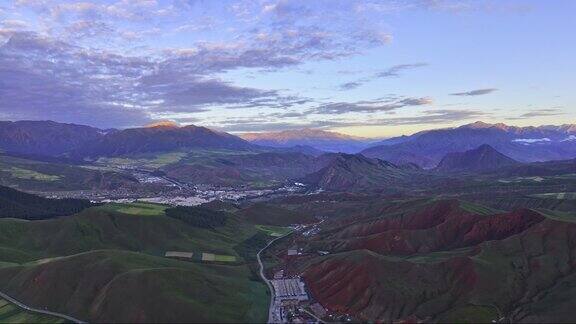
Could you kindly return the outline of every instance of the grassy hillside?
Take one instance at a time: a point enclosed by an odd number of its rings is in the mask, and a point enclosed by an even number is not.
[[[268,241],[287,229],[271,226],[263,226],[245,221],[250,212],[239,214],[200,208],[180,210],[161,205],[136,202],[131,204],[111,204],[89,208],[76,215],[38,221],[29,221],[14,219],[0,219],[0,291],[4,291],[25,303],[70,315],[91,322],[262,322],[266,320],[269,299],[266,285],[259,280],[255,255]],[[194,257],[190,259],[175,259],[163,257],[169,252],[192,252]],[[167,216],[173,210],[186,213],[185,220]],[[268,223],[279,226],[278,220],[271,219]],[[300,218],[289,221],[299,222]]]
[[[145,204],[120,205],[116,204],[90,208],[77,215],[41,221],[25,221],[13,219],[0,219],[0,289],[29,304],[44,307],[90,321],[157,322],[194,321],[200,322],[265,321],[267,314],[267,287],[255,276],[252,255],[237,252],[264,244],[266,240],[253,245],[249,238],[261,234],[260,230],[230,214],[222,226],[206,228],[197,227],[164,215],[162,206]],[[186,261],[163,258],[166,251],[193,252],[204,259]]]
[[[172,260],[140,253],[114,250],[100,250],[87,252],[70,256],[31,262],[17,266],[0,268],[0,283],[5,290],[34,305],[41,305],[48,309],[70,314],[78,318],[94,322],[175,322],[188,321],[199,322],[262,321],[265,317],[267,300],[265,287],[262,283],[251,280],[248,268],[241,265],[234,266],[202,264]]]

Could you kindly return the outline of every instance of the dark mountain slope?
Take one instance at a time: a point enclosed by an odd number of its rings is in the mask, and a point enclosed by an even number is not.
[[[448,153],[441,161],[435,170],[442,172],[475,171],[484,171],[493,170],[501,168],[519,165],[520,163],[508,157],[494,149],[489,145],[485,144],[473,150],[455,153]]]
[[[255,146],[235,136],[225,133],[213,131],[207,128],[190,125],[185,127],[165,126],[160,126],[128,129],[108,134],[102,138],[85,145],[80,149],[74,151],[71,155],[79,157],[118,156],[144,153],[173,151],[183,149],[218,149],[247,150],[256,148]]]
[[[102,137],[105,131],[92,127],[81,125],[59,123],[51,121],[20,121],[14,122],[4,121],[0,121],[0,149],[7,152],[38,155],[55,156],[77,148],[87,142],[93,141]]]
[[[77,213],[93,205],[88,200],[68,199],[49,199],[30,194],[25,193],[6,187],[0,186],[0,218],[17,218],[33,220],[38,219],[46,219],[61,216],[65,216]]]
[[[351,191],[368,190],[378,188],[384,188],[392,184],[397,183],[406,177],[406,171],[388,162],[376,159],[371,159],[359,154],[353,155],[340,153],[338,154],[326,154],[318,158],[318,165],[327,165],[318,171],[308,175],[303,178],[302,182],[325,190],[336,191]]]

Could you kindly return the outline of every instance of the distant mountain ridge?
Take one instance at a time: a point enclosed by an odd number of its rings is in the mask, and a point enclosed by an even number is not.
[[[240,134],[240,137],[254,144],[273,147],[308,146],[320,150],[328,152],[332,152],[355,153],[367,147],[370,140],[365,138],[347,135],[335,132],[316,129],[305,128],[305,129],[279,131],[280,132],[247,133]]]
[[[435,170],[442,172],[473,171],[483,171],[494,170],[500,168],[519,165],[520,163],[510,158],[499,152],[489,145],[485,144],[475,149],[463,152],[449,153],[441,160]]]
[[[503,154],[520,162],[534,162],[552,160],[564,160],[576,157],[576,141],[571,141],[576,125],[525,127],[510,126],[503,124],[489,124],[481,122],[477,122],[454,128],[439,129],[420,132],[413,135],[394,138],[383,141],[361,152],[365,156],[388,160],[395,164],[414,163],[427,168],[434,168],[447,153],[461,152],[474,149],[483,144],[487,144]]]
[[[317,157],[323,152],[361,152],[364,156],[389,161],[397,165],[413,164],[426,168],[435,168],[446,154],[471,150],[486,143],[503,154],[520,162],[533,162],[571,159],[576,157],[576,125],[567,124],[558,126],[520,127],[478,122],[454,128],[431,130],[384,140],[366,148],[370,141],[365,139],[322,130],[307,129],[270,133],[246,134],[242,135],[245,139],[229,134],[194,125],[181,127],[173,123],[162,122],[148,127],[135,128],[120,130],[104,130],[88,126],[44,121],[26,121],[8,122],[0,122],[0,150],[9,153],[39,156],[83,158],[87,157],[112,156],[194,149],[220,149],[244,151],[250,150],[273,151],[279,149],[284,152],[300,152]]]

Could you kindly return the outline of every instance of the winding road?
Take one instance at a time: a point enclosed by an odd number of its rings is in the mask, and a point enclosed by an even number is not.
[[[85,322],[64,314],[62,314],[45,310],[43,310],[31,307],[24,304],[4,293],[0,291],[0,297],[25,310],[30,312],[39,314],[44,315],[48,315],[60,318],[70,322],[77,323],[85,323]]]
[[[279,240],[288,236],[292,234],[292,232],[284,235],[276,238],[271,241],[263,248],[257,253],[257,259],[259,264],[260,270],[260,275],[262,279],[267,285],[271,293],[271,297],[268,315],[268,323],[279,323],[281,322],[279,318],[276,318],[276,314],[274,311],[274,306],[275,294],[274,289],[270,281],[266,277],[264,272],[265,272],[263,263],[261,259],[261,255],[263,251],[264,251],[274,243]]]

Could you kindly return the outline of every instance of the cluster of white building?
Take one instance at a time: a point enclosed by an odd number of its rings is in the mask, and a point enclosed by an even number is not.
[[[298,277],[294,278],[277,279],[271,280],[277,298],[282,299],[292,299],[301,301],[308,300],[308,295],[306,291],[304,282]]]

